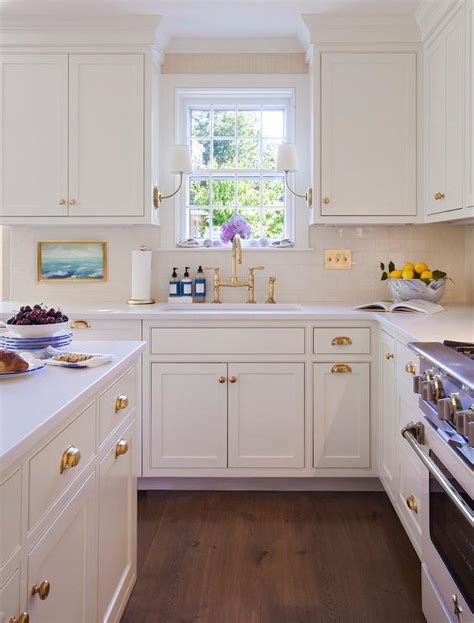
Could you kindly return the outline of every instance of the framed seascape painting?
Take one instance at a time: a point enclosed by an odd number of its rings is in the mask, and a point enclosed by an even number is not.
[[[107,277],[107,241],[39,241],[37,250],[38,256],[38,281],[85,282],[105,281]]]

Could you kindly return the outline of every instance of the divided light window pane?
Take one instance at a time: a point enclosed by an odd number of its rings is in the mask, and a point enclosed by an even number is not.
[[[188,237],[219,239],[222,224],[236,211],[246,218],[252,228],[252,237],[258,238],[281,239],[288,235],[286,192],[283,176],[274,172],[277,148],[285,139],[285,106],[262,105],[237,106],[189,106],[188,111],[188,141],[191,147],[194,172],[189,179],[187,193],[187,233]]]

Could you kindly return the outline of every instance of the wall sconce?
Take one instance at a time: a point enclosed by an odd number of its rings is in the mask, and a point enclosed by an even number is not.
[[[165,199],[171,198],[177,194],[182,188],[184,174],[192,172],[192,164],[190,152],[188,145],[175,145],[173,148],[171,162],[171,172],[180,175],[179,184],[177,189],[169,195],[163,195],[157,185],[153,186],[153,204],[155,208],[158,208],[161,202]]]
[[[285,180],[286,186],[291,193],[297,197],[301,198],[305,198],[307,207],[312,208],[312,198],[313,192],[312,187],[308,187],[305,194],[299,194],[290,188],[288,181],[288,173],[297,171],[298,169],[297,159],[295,147],[293,144],[286,143],[278,145],[278,148],[276,166],[276,170],[285,173]]]

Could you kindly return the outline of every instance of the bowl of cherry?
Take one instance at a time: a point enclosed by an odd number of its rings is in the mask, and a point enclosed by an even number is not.
[[[3,324],[13,333],[22,337],[29,337],[33,338],[38,337],[51,336],[63,332],[70,327],[70,320],[60,309],[50,308],[39,304],[31,305],[21,306],[19,310]]]

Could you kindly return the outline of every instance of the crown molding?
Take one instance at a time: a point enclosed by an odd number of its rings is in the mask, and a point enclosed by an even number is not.
[[[454,7],[463,5],[463,0],[422,0],[415,12],[415,18],[421,33],[422,41],[426,41],[445,17]]]
[[[111,45],[157,46],[157,32],[162,16],[134,15],[96,15],[92,17],[86,16],[4,16],[0,20],[0,45],[20,47],[27,46],[70,46],[93,45],[105,46]]]
[[[420,32],[414,16],[376,16],[370,17],[350,16],[332,16],[317,14],[303,14],[302,18],[308,32],[310,44],[331,43],[417,43],[421,41]]]

